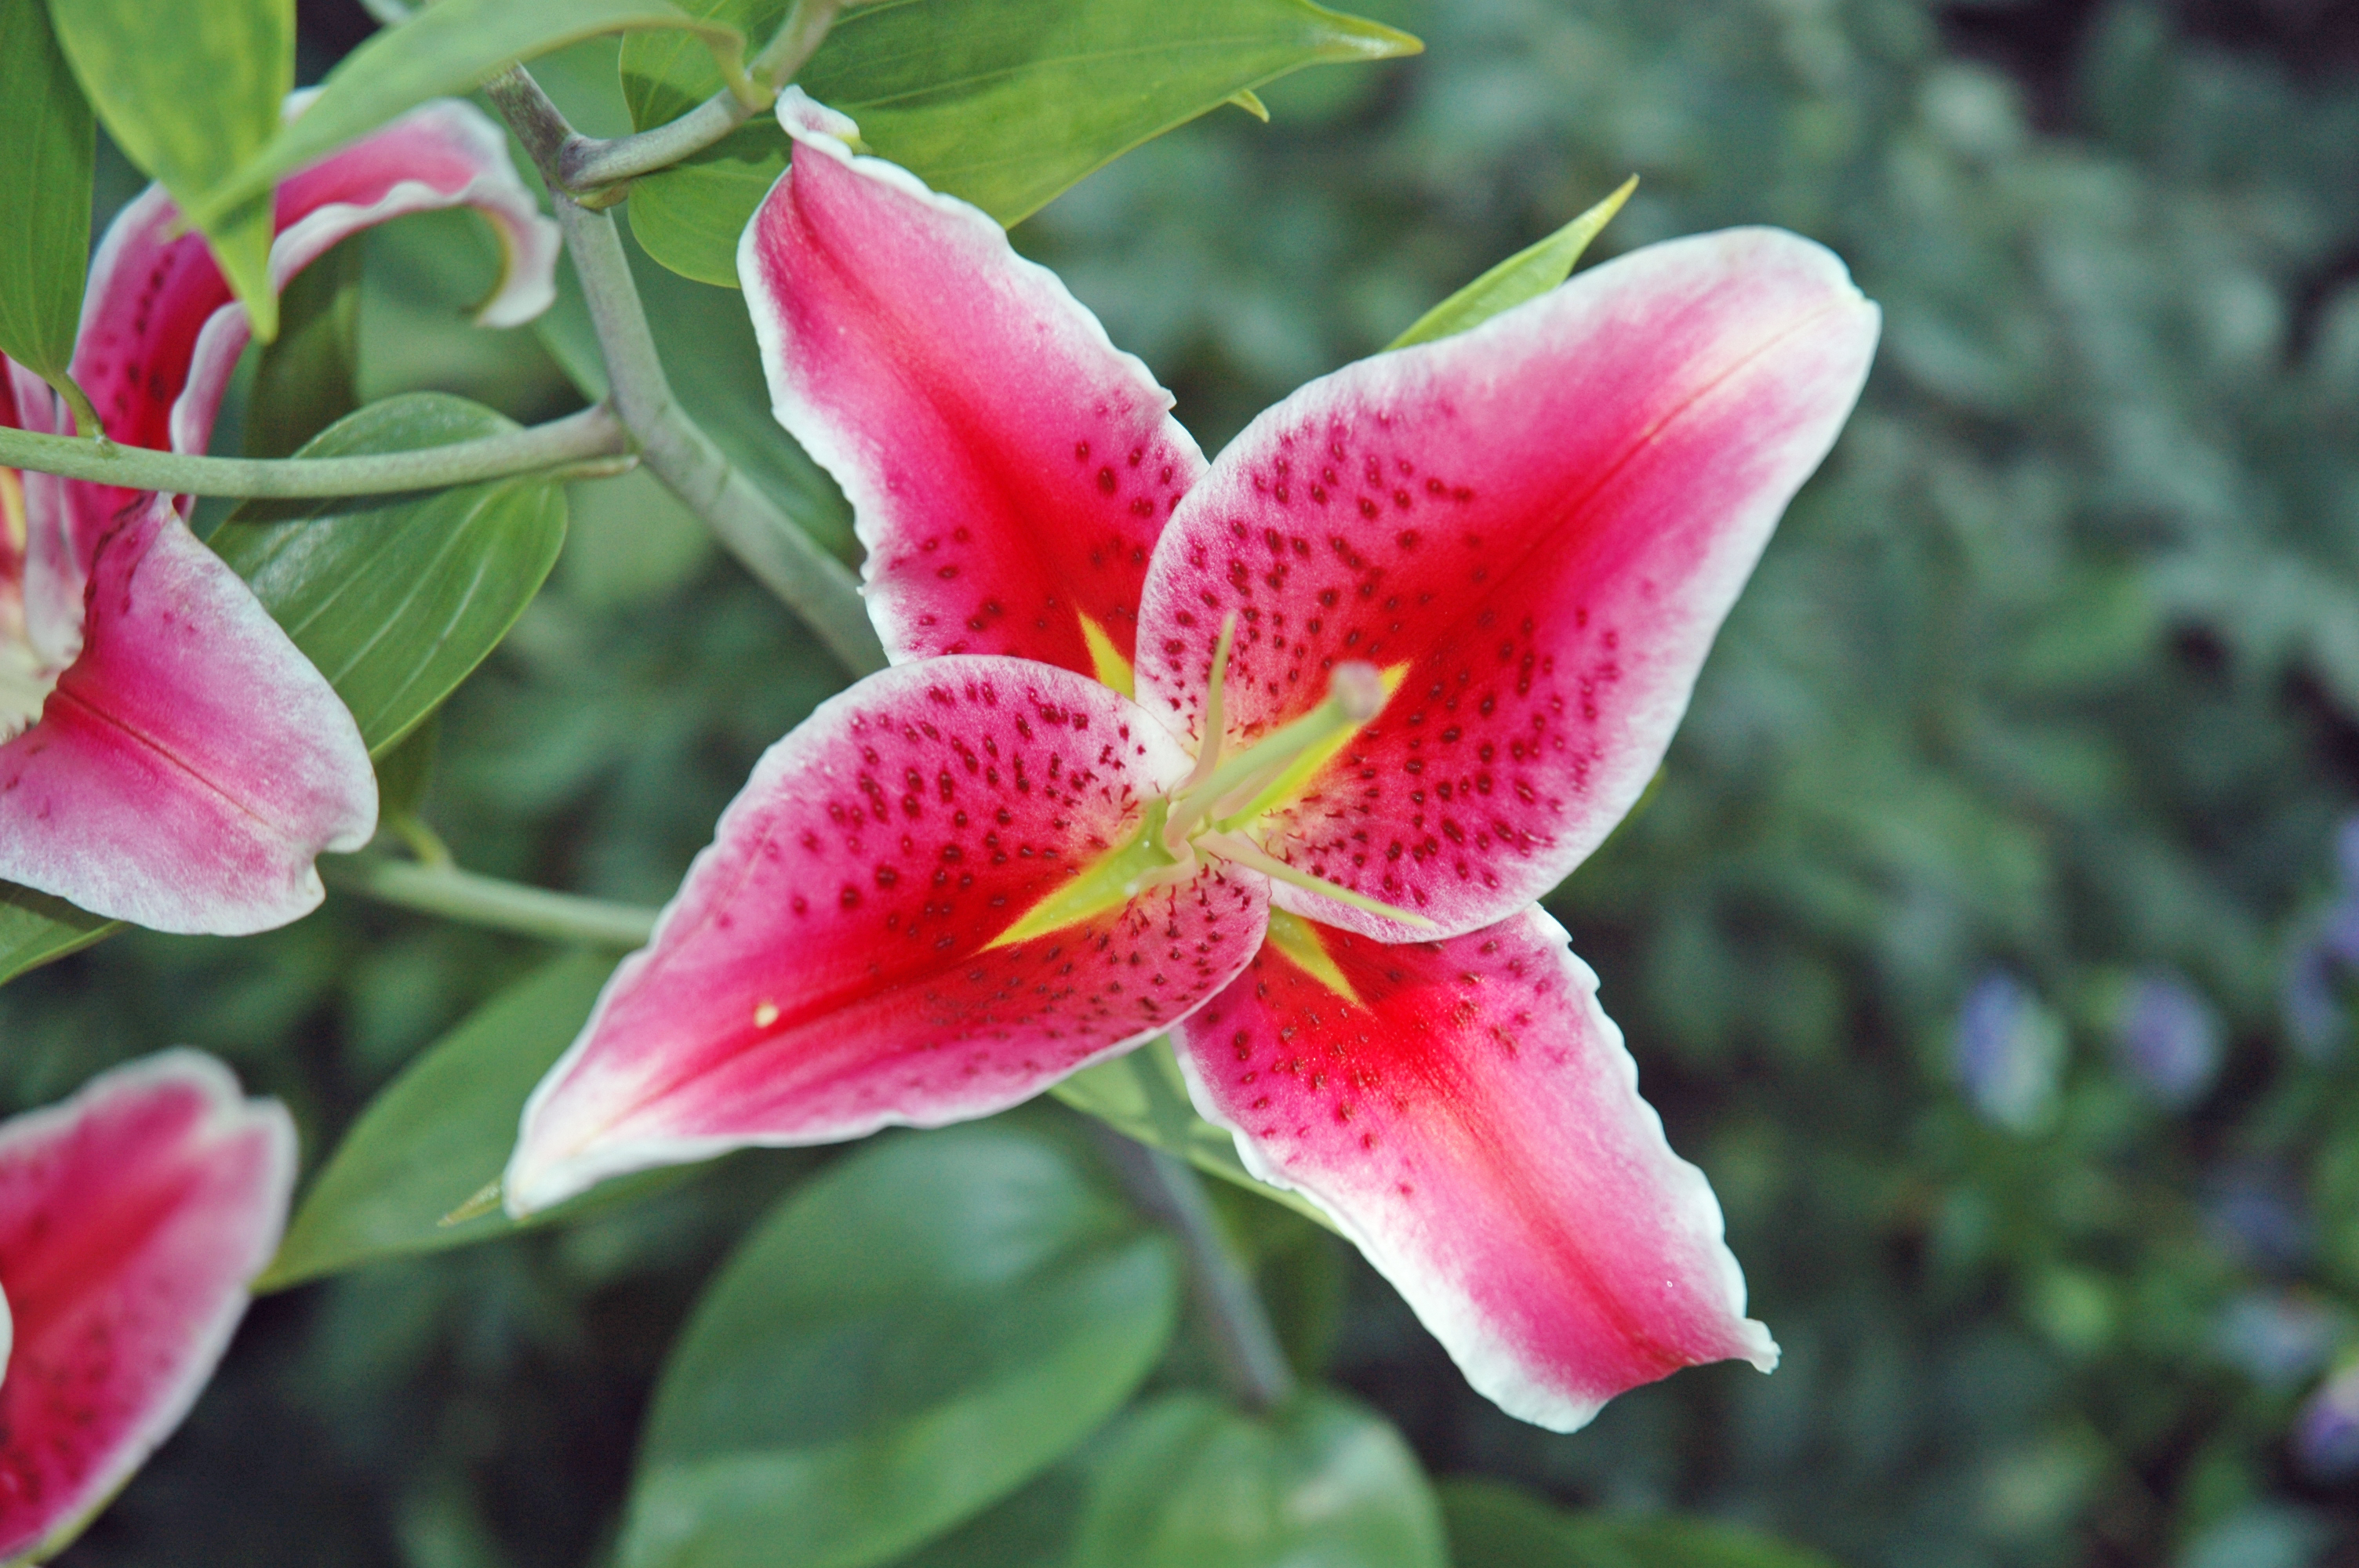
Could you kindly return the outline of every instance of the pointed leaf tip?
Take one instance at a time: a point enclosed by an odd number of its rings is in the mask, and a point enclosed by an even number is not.
[[[1495,265],[1438,304],[1386,347],[1397,349],[1451,336],[1467,330],[1563,283],[1594,238],[1620,211],[1638,185],[1638,176],[1633,175],[1613,192],[1555,232]]]
[[[1304,8],[1315,15],[1321,25],[1318,44],[1322,59],[1338,61],[1370,60],[1411,56],[1424,52],[1424,43],[1415,36],[1372,20],[1308,4]]]

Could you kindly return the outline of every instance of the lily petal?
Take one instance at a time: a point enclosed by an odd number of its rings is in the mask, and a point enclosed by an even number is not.
[[[1192,438],[1168,415],[1173,400],[1138,360],[1114,348],[1099,322],[1050,272],[1016,254],[998,223],[971,204],[931,191],[901,168],[846,149],[852,124],[789,89],[777,114],[795,141],[794,158],[744,233],[738,262],[778,419],[839,481],[854,506],[870,611],[895,661],[950,653],[1009,654],[1096,676],[1127,692],[1146,564],[1167,518],[1205,466]]]
[[[239,935],[283,925],[318,905],[324,893],[311,860],[321,850],[357,850],[373,834],[377,806],[375,777],[356,724],[331,688],[226,565],[190,534],[168,497],[149,496],[146,510],[99,544],[90,583],[86,646],[49,694],[38,723],[0,747],[0,877],[59,894],[94,913],[167,931]]]
[[[1464,335],[1368,359],[1307,386],[1255,421],[1187,498],[1158,545],[1146,588],[1137,675],[1140,701],[1186,733],[1200,723],[1212,651],[1225,614],[1240,617],[1227,690],[1230,734],[1247,739],[1320,702],[1338,660],[1373,663],[1395,689],[1378,718],[1323,765],[1269,824],[1267,848],[1301,871],[1430,919],[1446,935],[1486,926],[1543,893],[1589,854],[1631,806],[1659,763],[1712,639],[1790,497],[1829,449],[1861,389],[1879,319],[1824,248],[1776,230],[1738,230],[1654,245],[1602,265]],[[1281,884],[1278,906],[1393,941],[1434,935]]]
[[[189,452],[203,451],[226,384],[250,336],[250,325],[199,233],[174,233],[179,211],[160,186],[153,186],[117,214],[93,255],[72,373],[96,406],[110,438],[129,444]],[[513,169],[504,135],[473,107],[454,100],[426,104],[364,139],[292,175],[278,187],[270,277],[277,288],[341,239],[408,212],[463,205],[481,211],[500,238],[506,264],[502,282],[476,315],[484,326],[514,326],[529,319],[552,302],[559,235]],[[91,484],[79,512],[83,545],[136,493]],[[290,117],[310,97],[299,93],[289,100]]]
[[[538,1210],[624,1172],[707,1158],[734,1147],[838,1141],[895,1123],[934,1127],[1016,1104],[1072,1071],[1153,1035],[1230,982],[1261,942],[1267,888],[1256,872],[1207,871],[1048,934],[996,943],[1025,913],[1137,832],[1152,800],[1186,774],[1191,760],[1133,703],[1086,676],[1012,657],[961,655],[901,666],[869,677],[825,704],[765,756],[663,915],[650,946],[622,964],[582,1035],[528,1102],[504,1190],[512,1213]]]
[[[169,1051],[97,1077],[67,1102],[0,1123],[0,1281],[14,1324],[14,1345],[0,1388],[0,1560],[54,1552],[75,1534],[184,1417],[223,1352],[247,1303],[246,1286],[270,1258],[283,1227],[297,1163],[293,1124],[277,1102],[247,1101],[220,1063],[192,1051]]]
[[[1671,1152],[1616,1028],[1595,1003],[1595,977],[1569,949],[1563,929],[1536,906],[1484,930],[1436,944],[1389,945],[1275,913],[1268,942],[1239,981],[1173,1032],[1194,1099],[1202,1114],[1234,1131],[1241,1156],[1257,1176],[1302,1190],[1337,1220],[1453,1356],[1473,1386],[1514,1415],[1561,1432],[1584,1425],[1613,1395],[1690,1365],[1739,1357],[1769,1370],[1778,1353],[1762,1325],[1745,1317],[1742,1272],[1723,1241],[1722,1216],[1703,1173]]]

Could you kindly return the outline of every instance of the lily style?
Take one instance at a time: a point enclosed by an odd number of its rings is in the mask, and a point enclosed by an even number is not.
[[[220,1359],[247,1304],[247,1288],[277,1248],[296,1172],[293,1122],[277,1102],[245,1100],[226,1067],[196,1051],[176,1049],[99,1076],[65,1103],[0,1122],[0,1563],[45,1561],[77,1535],[186,1415]]]
[[[1671,1152],[1589,971],[1536,902],[1602,842],[1658,768],[1713,638],[1788,501],[1832,444],[1864,380],[1880,319],[1828,251],[1784,232],[1737,229],[1642,248],[1455,337],[1377,355],[1299,389],[1207,464],[1147,371],[985,214],[848,146],[852,123],[790,91],[778,106],[795,154],[742,240],[739,263],[780,420],[835,476],[855,507],[870,611],[896,665],[832,699],[764,756],[643,950],[618,968],[582,1034],[533,1095],[504,1185],[512,1212],[540,1210],[614,1174],[756,1144],[806,1144],[991,1114],[1094,1062],[1169,1033],[1201,1113],[1234,1131],[1250,1170],[1312,1198],[1397,1286],[1481,1390],[1515,1415],[1569,1431],[1622,1390],[1704,1360],[1774,1362],[1703,1174]]]
[[[322,850],[357,850],[374,834],[377,799],[369,759],[351,714],[236,576],[187,529],[187,499],[0,468],[0,875],[100,914],[162,930],[238,935],[283,925],[315,907],[324,894],[312,861]],[[175,232],[177,208],[153,186],[115,218],[94,254],[71,373],[98,410],[106,438],[129,445],[201,453],[251,326],[199,234]],[[441,101],[288,178],[277,191],[270,278],[277,287],[345,236],[407,212],[463,204],[482,211],[502,238],[506,275],[477,319],[496,327],[526,321],[551,300],[558,236],[510,166],[504,137],[473,107]],[[64,434],[71,421],[47,384],[0,358],[0,421],[19,429]]]

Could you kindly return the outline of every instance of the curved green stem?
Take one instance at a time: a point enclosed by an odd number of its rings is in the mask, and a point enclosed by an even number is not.
[[[1140,1207],[1172,1231],[1187,1255],[1198,1315],[1211,1340],[1225,1390],[1236,1403],[1260,1413],[1284,1405],[1295,1393],[1296,1379],[1257,1292],[1223,1241],[1200,1176],[1185,1162],[1139,1142],[1101,1123],[1092,1122],[1093,1132]]]
[[[851,571],[819,547],[782,508],[734,467],[676,400],[657,350],[614,219],[557,190],[556,163],[571,128],[527,70],[518,65],[486,82],[484,90],[552,183],[552,200],[596,332],[609,380],[611,403],[635,439],[645,466],[708,524],[734,557],[799,616],[854,675],[884,668],[886,660]]]
[[[552,892],[472,873],[452,866],[432,866],[365,854],[351,857],[324,857],[318,862],[325,881],[338,891],[462,923],[550,941],[620,948],[641,947],[650,939],[658,912],[649,908]]]
[[[564,188],[578,194],[658,170],[695,155],[731,135],[756,112],[726,88],[679,117],[636,135],[602,140],[570,133],[555,151],[555,173]],[[823,40],[840,7],[840,0],[799,0],[776,35],[750,64],[749,76],[772,96],[800,70]]]
[[[64,437],[0,427],[0,465],[166,493],[281,499],[372,495],[441,488],[539,471],[628,453],[628,435],[620,420],[602,405],[546,424],[467,441],[378,455],[310,459],[250,460],[178,454],[95,439]]]

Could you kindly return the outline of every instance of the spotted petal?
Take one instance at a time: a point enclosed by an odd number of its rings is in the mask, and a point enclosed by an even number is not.
[[[853,504],[871,614],[896,661],[946,653],[1010,654],[1094,675],[1127,691],[1141,581],[1160,528],[1204,465],[1192,438],[1168,415],[1172,400],[1137,360],[1114,349],[1099,323],[1049,271],[1015,254],[998,223],[975,207],[929,190],[899,167],[847,151],[851,123],[789,90],[778,115],[795,140],[794,161],[758,210],[741,243],[739,265],[779,421],[837,478]]]
[[[146,509],[100,542],[89,589],[86,647],[49,694],[39,722],[0,747],[0,877],[60,895],[95,913],[162,930],[237,935],[283,925],[313,908],[324,895],[312,861],[321,850],[357,850],[373,834],[376,812],[375,781],[356,725],[332,689],[226,565],[190,534],[168,497],[149,496]]]
[[[1595,980],[1549,916],[1534,907],[1487,929],[1439,943],[1394,945],[1273,913],[1270,939],[1244,977],[1174,1032],[1192,1093],[1204,1115],[1235,1131],[1241,1155],[1256,1174],[1302,1191],[1335,1217],[1454,1357],[1473,1385],[1512,1414],[1560,1431],[1584,1425],[1614,1394],[1693,1364],[1740,1357],[1768,1369],[1778,1353],[1761,1325],[1745,1317],[1743,1276],[1722,1239],[1722,1215],[1703,1174],[1670,1152],[1655,1112],[1637,1096],[1636,1066],[1594,997]]]
[[[53,1552],[82,1528],[184,1417],[223,1352],[246,1304],[246,1286],[276,1249],[294,1176],[296,1146],[291,1120],[276,1102],[245,1101],[230,1074],[209,1056],[176,1050],[102,1076],[63,1104],[0,1123],[0,1278],[15,1334],[0,1390],[0,1561]]]
[[[989,1113],[1026,1098],[1068,1073],[1158,1032],[1230,982],[1262,938],[1266,884],[1253,871],[1206,872],[1044,935],[999,941],[1027,911],[1137,831],[1151,801],[1185,775],[1190,759],[1131,702],[1086,676],[1023,660],[958,654],[886,670],[833,698],[766,755],[663,916],[650,946],[621,966],[582,1036],[532,1097],[505,1186],[513,1211],[541,1209],[610,1175],[750,1145],[823,1142],[860,1136],[889,1123],[935,1126]]]
[[[1136,678],[1143,704],[1192,734],[1223,617],[1240,616],[1227,707],[1232,739],[1257,734],[1317,703],[1338,660],[1372,662],[1396,688],[1377,719],[1317,772],[1269,825],[1268,848],[1299,869],[1427,917],[1446,935],[1486,926],[1546,892],[1603,839],[1658,767],[1711,643],[1789,497],[1827,451],[1863,384],[1879,320],[1831,253],[1779,231],[1739,230],[1660,244],[1618,258],[1463,335],[1368,359],[1303,388],[1249,427],[1186,499],[1159,542],[1146,588]],[[1394,940],[1434,935],[1281,884],[1280,907]]]

